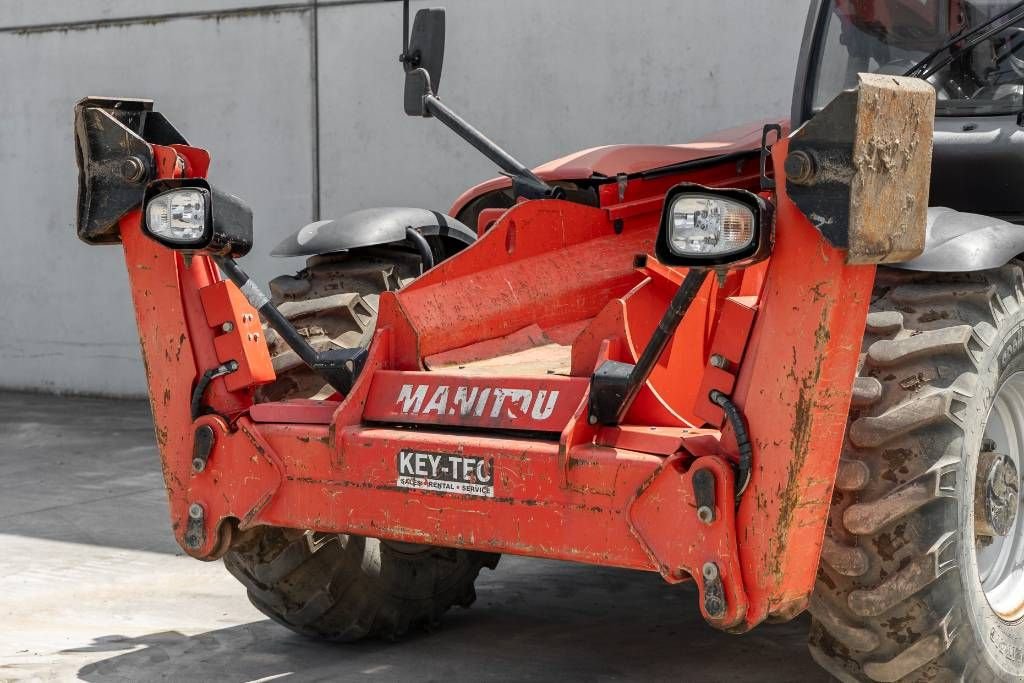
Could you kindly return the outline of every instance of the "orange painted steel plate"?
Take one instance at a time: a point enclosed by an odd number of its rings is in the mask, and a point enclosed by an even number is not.
[[[276,376],[266,342],[262,338],[263,332],[260,318],[255,308],[248,302],[234,283],[221,280],[199,291],[208,324],[219,333],[213,340],[218,360],[222,363],[233,361],[238,362],[238,370],[225,376],[224,381],[229,390],[234,391],[275,381]]]

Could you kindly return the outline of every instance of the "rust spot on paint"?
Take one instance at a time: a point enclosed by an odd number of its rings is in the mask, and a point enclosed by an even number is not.
[[[794,347],[794,359],[788,376],[797,383],[797,399],[794,406],[794,420],[791,430],[790,449],[792,457],[787,469],[786,488],[780,492],[779,501],[780,507],[775,536],[776,542],[769,565],[769,570],[776,581],[782,581],[784,577],[782,561],[796,510],[800,507],[799,503],[805,484],[802,474],[808,456],[815,410],[821,406],[816,405],[814,397],[820,378],[825,351],[830,337],[828,324],[831,306],[827,305],[822,308],[818,326],[815,332],[814,367],[800,378],[796,376],[796,353]]]
[[[823,282],[819,282],[809,289],[813,297],[813,301],[816,302],[825,299],[826,295],[821,288],[828,283]]]
[[[242,428],[242,431],[253,446],[259,455],[266,457],[266,452],[262,445],[256,437],[247,429]]]
[[[598,467],[601,465],[595,461],[571,457],[567,461],[567,468],[570,470],[581,467]]]

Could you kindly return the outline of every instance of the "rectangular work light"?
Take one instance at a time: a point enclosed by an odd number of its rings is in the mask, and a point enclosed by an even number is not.
[[[202,179],[170,179],[153,182],[149,185],[145,194],[143,229],[149,237],[172,249],[188,252],[202,251],[221,256],[240,257],[248,253],[252,245],[252,210],[237,197],[220,191]]]
[[[769,251],[772,234],[772,205],[754,193],[737,189],[715,189],[684,182],[667,193],[656,249],[657,259],[667,265],[702,267],[724,266],[735,267],[752,263],[763,259]]]

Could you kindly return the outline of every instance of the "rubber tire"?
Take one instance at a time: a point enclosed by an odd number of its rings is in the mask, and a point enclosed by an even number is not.
[[[469,607],[475,600],[474,583],[481,567],[496,568],[500,555],[453,549],[411,545],[349,535],[325,534],[263,526],[245,531],[223,558],[228,571],[246,587],[251,604],[275,621],[303,635],[344,642],[370,637],[398,639],[413,628],[432,628],[451,606]],[[312,257],[299,274],[280,277],[271,282],[272,300],[314,347],[368,345],[375,322],[379,293],[397,289],[421,271],[419,257],[401,248],[377,247],[344,253]],[[267,401],[330,394],[322,379],[311,372],[271,330],[264,328],[279,380],[259,391],[258,400]]]
[[[971,274],[931,274],[879,269],[839,474],[823,550],[816,591],[811,601],[812,625],[810,648],[815,661],[840,681],[1024,681],[1024,622],[1004,623],[989,607],[977,577],[974,532],[974,486],[977,457],[992,400],[1006,375],[1024,369],[1024,276],[1019,262],[999,269]]]
[[[461,550],[397,544],[359,536],[315,534],[272,527],[260,527],[246,534],[225,558],[226,567],[248,590],[248,598],[256,608],[287,628],[306,636],[340,642],[351,642],[370,637],[394,640],[405,636],[411,629],[432,629],[452,606],[469,607],[475,600],[474,582],[482,566],[494,569],[500,556]]]
[[[279,276],[270,282],[271,300],[317,351],[333,347],[351,348],[369,343],[369,336],[374,328],[379,297],[382,292],[398,290],[420,272],[420,260],[418,256],[400,248],[374,247],[355,251],[311,257],[303,270],[296,274]],[[304,364],[293,350],[269,327],[264,326],[264,334],[269,347],[277,379],[274,383],[261,387],[257,394],[257,402],[277,401],[287,398],[311,398],[318,395],[325,397],[333,392],[325,388],[324,381]]]

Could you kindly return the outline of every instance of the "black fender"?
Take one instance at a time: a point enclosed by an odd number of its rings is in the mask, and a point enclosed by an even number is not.
[[[928,209],[925,246],[922,255],[905,262],[886,264],[891,267],[909,270],[935,272],[971,272],[1001,267],[1024,252],[1024,227],[993,217],[956,211],[948,208],[937,207]]]
[[[455,242],[458,246],[463,247],[473,243],[477,237],[476,232],[457,220],[441,213],[424,209],[403,207],[385,207],[355,211],[339,219],[318,221],[302,227],[275,247],[271,255],[277,257],[309,256],[397,242],[406,240],[407,228],[415,230],[425,237],[437,237]]]

